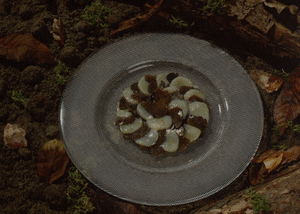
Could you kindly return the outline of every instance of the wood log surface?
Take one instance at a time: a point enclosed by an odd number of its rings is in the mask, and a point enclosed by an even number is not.
[[[254,187],[254,191],[262,196],[269,201],[270,205],[270,209],[264,213],[280,214],[285,213],[300,213],[300,173],[299,162],[289,167],[273,176],[274,179],[267,182],[263,184]],[[224,199],[203,207],[197,210],[190,213],[191,214],[251,214],[255,213],[253,210],[253,204],[247,195],[248,189],[242,191],[235,194],[229,196]]]
[[[156,14],[162,14],[159,12],[166,12],[175,16],[188,20],[192,27],[192,31],[202,32],[214,38],[214,40],[226,43],[233,48],[241,46],[247,51],[252,52],[259,53],[269,59],[275,61],[280,60],[282,63],[298,65],[300,61],[300,11],[299,13],[300,2],[291,0],[282,0],[278,1],[270,0],[226,0],[227,6],[220,9],[221,13],[207,9],[203,9],[208,0],[165,0]]]

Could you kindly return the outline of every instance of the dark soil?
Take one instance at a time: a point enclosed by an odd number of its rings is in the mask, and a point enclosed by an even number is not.
[[[28,142],[28,148],[16,149],[4,145],[3,140],[0,141],[0,213],[48,213],[74,213],[75,209],[74,203],[68,201],[65,193],[72,182],[68,174],[73,163],[69,163],[65,174],[51,185],[47,184],[38,176],[37,169],[38,154],[44,144],[58,136],[58,109],[64,85],[59,85],[54,70],[55,65],[38,65],[27,63],[15,63],[0,57],[0,139],[3,139],[3,130],[6,123],[19,124],[26,132],[26,138]],[[268,61],[268,63],[263,60],[259,53],[248,52],[241,47],[232,46],[217,39],[205,32],[201,32],[196,25],[192,24],[194,20],[188,20],[188,26],[170,23],[167,19],[155,16],[135,27],[112,37],[109,32],[116,28],[120,22],[136,16],[143,8],[144,3],[135,3],[138,1],[100,1],[106,6],[111,8],[115,11],[107,18],[108,28],[103,28],[98,24],[91,26],[80,17],[85,6],[91,3],[91,0],[1,0],[0,5],[0,37],[19,32],[28,32],[47,46],[56,60],[65,63],[68,68],[69,72],[61,74],[67,81],[78,65],[92,53],[105,45],[117,40],[134,34],[148,32],[178,32],[210,40],[228,51],[249,71],[253,69],[261,69],[271,73],[275,68],[282,69],[277,67],[277,62]],[[288,129],[284,135],[280,137],[272,130],[274,125],[273,116],[274,102],[280,92],[269,94],[260,89],[261,97],[263,101],[265,116],[265,126],[261,143],[257,153],[260,154],[278,144],[284,144],[288,146],[299,145],[299,134]],[[188,204],[170,207],[159,207],[140,205],[134,205],[142,213],[190,213],[194,210],[214,201],[225,197],[250,186],[248,168],[233,183],[223,190],[209,198]],[[92,213],[121,213],[120,200],[107,195],[89,182],[85,192],[96,208]],[[52,25],[54,17],[62,20],[65,30],[66,40],[64,45],[59,44],[51,35]],[[11,99],[13,90],[17,91],[22,90],[24,98],[29,100],[27,106]]]

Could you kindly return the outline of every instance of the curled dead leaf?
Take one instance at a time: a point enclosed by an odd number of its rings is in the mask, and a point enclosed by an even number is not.
[[[40,177],[44,178],[48,184],[50,184],[55,180],[63,175],[66,169],[66,167],[69,161],[69,158],[64,148],[62,141],[60,140],[55,139],[48,142],[43,146],[39,153],[39,158],[37,166],[38,173]]]
[[[268,94],[269,93],[276,91],[280,88],[283,83],[283,80],[279,78],[272,74],[267,73],[261,70],[254,70],[250,72],[251,79],[252,78],[256,84],[264,90],[266,90]]]
[[[275,103],[274,112],[274,119],[278,127],[280,128],[279,131],[280,134],[283,134],[287,127],[286,124],[290,121],[291,121],[295,118],[300,114],[300,68],[299,68],[291,74],[287,81],[284,85],[284,87],[277,99]]]
[[[146,4],[143,6],[147,9],[144,12],[140,13],[135,17],[131,19],[124,21],[120,23],[118,29],[115,30],[111,32],[111,36],[112,35],[125,30],[134,26],[146,20],[152,16],[158,9],[162,3],[164,1],[162,0],[154,0],[154,1],[153,5],[147,4]]]
[[[4,57],[9,60],[19,62],[24,62],[36,64],[54,64],[55,61],[50,51],[47,46],[34,38],[31,33],[19,34],[21,33],[15,33],[17,34],[8,35],[0,39],[0,56]]]
[[[64,45],[65,38],[64,35],[64,27],[62,21],[59,19],[54,19],[53,22],[53,26],[52,24],[53,31],[50,32],[53,34],[53,38],[57,41],[62,45]]]
[[[261,183],[268,177],[270,173],[276,170],[277,171],[281,169],[288,164],[299,159],[300,157],[300,147],[298,146],[294,146],[285,151],[282,150],[276,151],[272,149],[267,151],[257,158],[253,158],[250,168],[250,181],[252,185],[255,185]]]
[[[283,159],[284,158],[283,153],[278,154],[276,153],[272,155],[264,160],[263,163],[265,167],[268,172],[269,173],[276,169],[281,163]]]

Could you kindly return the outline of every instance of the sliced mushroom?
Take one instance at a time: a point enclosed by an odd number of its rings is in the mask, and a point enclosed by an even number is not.
[[[201,134],[201,130],[193,126],[186,124],[184,124],[185,134],[184,133],[184,138],[186,138],[190,140],[190,142],[192,142],[196,140],[197,140],[197,139],[200,135]]]
[[[182,110],[183,114],[181,118],[184,119],[187,115],[189,111],[189,108],[187,102],[185,100],[175,99],[171,101],[168,106],[169,108],[170,109],[178,107],[179,108]]]
[[[134,141],[138,139],[139,139],[147,134],[150,130],[150,129],[147,125],[146,123],[143,123],[142,127],[140,128],[136,131],[131,134],[123,134],[123,136],[125,139],[134,140]]]
[[[126,134],[131,134],[138,130],[138,129],[142,127],[143,123],[142,119],[140,118],[136,118],[134,122],[130,124],[126,125],[121,125],[120,128],[121,133]]]
[[[172,118],[170,116],[166,115],[166,116],[159,118],[154,118],[146,121],[147,124],[150,128],[159,131],[157,130],[169,129],[172,125]]]
[[[137,106],[137,111],[140,117],[141,117],[146,120],[152,119],[154,117],[139,103]]]
[[[169,92],[169,93],[173,93],[179,90],[178,89],[176,86],[170,86],[165,88],[162,90]]]
[[[191,89],[184,94],[184,100],[189,100],[192,96],[196,96],[202,99],[203,100],[205,100],[205,95],[200,91],[196,89]]]
[[[137,140],[135,140],[136,143],[141,146],[149,147],[155,145],[156,141],[157,141],[158,137],[159,136],[157,131],[153,129],[151,129],[146,135]]]
[[[150,83],[146,81],[145,76],[141,78],[138,83],[138,87],[141,92],[146,95],[150,95],[150,91],[149,93],[148,88],[150,84]]]
[[[165,142],[160,146],[167,152],[173,152],[177,151],[177,150],[179,146],[179,138],[175,131],[170,129],[169,129],[167,130],[166,131],[166,138]]]
[[[132,98],[131,95],[135,94],[134,93],[131,89],[130,87],[129,87],[125,89],[122,93],[125,98],[129,103],[133,104],[137,104],[138,102],[138,101]]]
[[[209,119],[209,109],[206,103],[202,102],[194,102],[189,104],[189,114],[193,116],[200,116],[207,120],[208,123]]]
[[[169,80],[168,82],[167,77],[168,73],[161,73],[163,74],[158,74],[156,78],[157,85],[160,86],[162,82],[163,82],[163,83],[165,86],[169,84]]]
[[[115,122],[115,125],[127,125],[133,123],[135,121],[135,117],[133,116],[129,117],[118,117]]]
[[[118,106],[117,111],[117,117],[123,118],[127,118],[132,116],[132,112],[131,112],[127,109],[121,110]]]
[[[170,86],[177,86],[175,87],[180,88],[182,86],[194,87],[194,85],[191,80],[190,80],[187,78],[179,76],[180,77],[176,77],[175,80],[174,78],[170,84]]]

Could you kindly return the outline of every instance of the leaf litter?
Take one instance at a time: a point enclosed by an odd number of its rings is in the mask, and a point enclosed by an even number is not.
[[[267,93],[271,93],[276,91],[279,90],[279,89],[283,83],[283,80],[279,78],[272,74],[265,72],[261,70],[252,70],[250,73],[251,78],[253,79],[260,88],[267,91]]]
[[[49,49],[46,45],[35,39],[31,33],[27,33],[23,34],[19,33],[8,35],[0,39],[0,56],[4,57],[8,60],[19,62],[23,62],[37,64],[54,64],[55,61]]]
[[[297,69],[291,73],[287,81],[286,81],[280,94],[276,100],[274,110],[274,120],[278,128],[279,133],[282,135],[288,126],[286,125],[289,121],[293,121],[300,113],[300,68]]]
[[[269,176],[272,172],[279,171],[285,167],[296,161],[300,158],[300,146],[294,146],[285,151],[283,150],[276,151],[272,149],[268,150],[258,157],[254,158],[251,162],[250,171],[250,181],[252,185],[255,185],[264,182]]]
[[[69,158],[64,148],[62,141],[59,139],[55,139],[46,143],[42,148],[39,153],[39,157],[38,161],[37,166],[38,173],[40,177],[45,179],[46,183],[50,184],[57,179],[63,175],[66,169],[66,167],[69,161]]]
[[[64,27],[62,21],[59,19],[54,19],[53,22],[53,26],[52,24],[53,31],[51,31],[52,34],[54,39],[60,43],[62,45],[64,45],[65,39]]]
[[[116,30],[112,31],[111,30],[111,35],[112,35],[125,30],[139,24],[144,21],[145,21],[151,17],[158,9],[161,5],[163,1],[164,0],[155,0],[153,4],[154,5],[151,5],[147,3],[143,6],[147,9],[144,12],[140,13],[135,17],[125,21],[121,22]]]

